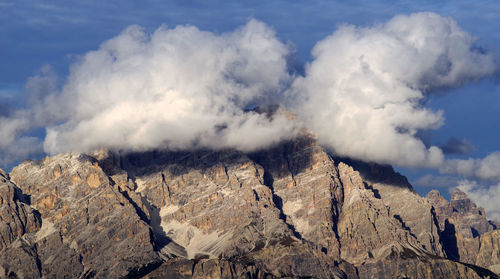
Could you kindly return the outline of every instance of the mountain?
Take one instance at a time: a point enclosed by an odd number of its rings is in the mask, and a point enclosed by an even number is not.
[[[102,150],[89,154],[61,154],[38,161],[25,161],[8,174],[0,171],[0,277],[5,278],[369,278],[497,278],[500,271],[500,232],[494,223],[487,220],[483,209],[471,202],[463,192],[455,190],[449,203],[434,190],[426,197],[419,196],[405,178],[389,167],[332,156],[309,135],[268,149],[248,154],[232,150],[179,152],[160,151],[125,153]]]

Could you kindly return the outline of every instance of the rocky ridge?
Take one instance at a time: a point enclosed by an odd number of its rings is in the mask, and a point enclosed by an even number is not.
[[[141,278],[481,278],[497,278],[500,265],[500,235],[495,225],[487,220],[483,210],[472,203],[463,193],[456,191],[449,202],[433,191],[425,198],[416,194],[410,184],[390,167],[364,163],[332,156],[307,135],[296,140],[283,143],[268,150],[247,154],[231,150],[218,151],[174,152],[158,151],[122,154],[102,150],[91,154],[61,154],[38,161],[27,161],[14,168],[10,174],[0,173],[0,278]]]

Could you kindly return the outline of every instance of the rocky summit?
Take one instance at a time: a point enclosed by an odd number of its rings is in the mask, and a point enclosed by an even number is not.
[[[389,167],[332,156],[308,135],[299,139],[283,143],[270,149],[248,154],[232,150],[214,151],[173,152],[161,151],[123,153],[100,150],[91,154],[61,154],[38,161],[25,161],[8,173],[0,171],[0,278],[500,278],[500,232],[494,223],[487,220],[484,209],[478,207],[457,188],[448,202],[435,190],[426,197],[419,196],[405,178]]]

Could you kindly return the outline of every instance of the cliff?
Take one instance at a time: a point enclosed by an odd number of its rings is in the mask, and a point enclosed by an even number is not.
[[[14,168],[10,174],[0,173],[0,278],[229,278],[498,278],[500,263],[500,236],[494,224],[487,220],[483,210],[472,203],[462,192],[456,191],[449,203],[436,192],[432,192],[425,198],[418,195],[404,177],[394,172],[391,167],[365,163],[334,157],[317,144],[314,139],[305,136],[297,140],[283,143],[270,149],[248,154],[231,150],[180,152],[159,151],[128,153],[101,151],[90,154],[61,154],[38,161],[26,161]]]

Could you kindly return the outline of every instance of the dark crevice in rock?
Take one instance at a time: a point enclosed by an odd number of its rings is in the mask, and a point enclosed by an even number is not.
[[[340,245],[341,241],[340,236],[338,230],[339,219],[342,206],[342,203],[336,198],[335,191],[336,184],[332,182],[335,181],[335,177],[332,175],[330,178],[330,195],[332,198],[331,208],[330,208],[332,215],[331,213],[332,226],[331,228],[337,241],[338,244],[339,242],[338,249],[338,255],[340,255]],[[341,195],[340,199],[342,200],[344,195],[343,191],[343,187],[341,187]],[[337,168],[337,172],[338,174],[338,170]],[[337,180],[340,181],[340,179]]]
[[[473,237],[473,238],[480,237],[480,233],[475,228],[471,227],[471,233]]]
[[[38,254],[37,248],[35,246],[35,252],[36,254],[34,255],[37,268],[40,275],[41,277],[43,273],[42,272],[42,264],[40,258]]]
[[[97,272],[95,270],[89,269],[90,270],[86,270],[80,277],[82,279],[87,279],[94,278]]]
[[[118,189],[118,190],[123,196],[134,208],[137,214],[140,218],[142,220],[148,224],[150,224],[150,221],[146,214],[137,204],[137,203],[132,200],[127,191],[122,191]]]
[[[255,198],[257,200],[255,201],[260,201],[260,199],[257,192],[255,191],[257,190],[252,190]]]
[[[470,268],[476,272],[481,278],[498,279],[500,278],[500,276],[499,276],[488,269],[475,265],[467,263],[461,262],[460,263]]]
[[[287,217],[284,213],[283,208],[283,203],[282,198],[275,193],[273,185],[274,180],[271,174],[265,170],[264,171],[264,180],[265,186],[266,186],[271,190],[273,203],[279,211],[279,217],[287,226],[297,238],[302,239],[302,237],[299,232],[297,232],[294,226],[288,222],[287,221]]]
[[[194,274],[195,268],[198,262],[199,261],[190,261],[192,262],[191,273],[192,274]]]
[[[15,185],[14,186],[14,201],[19,201],[24,203],[28,205],[31,205],[31,196],[27,194],[24,194],[20,188]]]
[[[264,182],[264,186],[265,185],[270,188],[274,188],[273,187],[274,180],[271,174],[267,171],[265,171],[263,175]]]
[[[460,255],[458,250],[458,246],[457,242],[455,225],[451,223],[447,220],[446,219],[445,222],[444,230],[440,233],[440,238],[442,246],[446,254],[447,258],[455,261],[459,261],[460,259]]]
[[[433,205],[431,208],[432,223],[430,227],[431,227],[431,233],[435,233],[433,232],[433,228],[436,228],[437,230],[437,234],[440,235],[440,229],[438,217],[435,209]],[[433,244],[437,241],[433,239]],[[441,237],[440,236],[438,240],[441,241]]]
[[[493,231],[494,230],[500,229],[495,222],[489,220],[488,223],[493,227]]]
[[[417,238],[416,236],[406,224],[403,220],[400,215],[396,214],[392,216],[397,220],[397,222],[398,220],[402,228],[408,232],[412,237]]]
[[[380,199],[381,199],[381,196],[378,189],[376,189],[371,185],[370,185],[365,182],[363,182],[365,189],[370,190],[373,194],[375,198]]]
[[[150,273],[161,266],[163,263],[163,261],[155,261],[141,267],[135,268],[129,271],[129,273],[125,276],[123,278],[131,279],[136,278],[141,278]]]
[[[153,244],[155,251],[159,251],[167,245],[172,241],[166,234],[166,233],[161,225],[160,209],[153,205],[149,203],[149,202],[146,198],[141,196],[141,200],[146,207],[149,212],[150,220],[149,224],[151,228],[154,235],[154,242]]]

